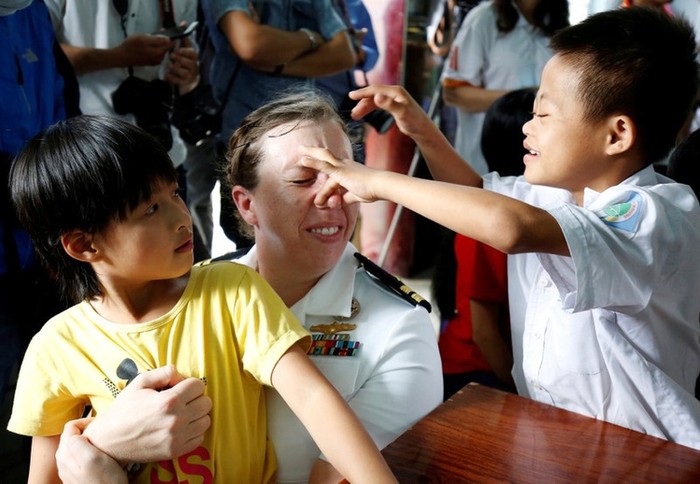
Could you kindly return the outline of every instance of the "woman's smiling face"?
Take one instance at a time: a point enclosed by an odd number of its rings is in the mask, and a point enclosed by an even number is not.
[[[258,170],[259,183],[249,196],[251,200],[250,208],[253,219],[248,221],[255,227],[256,244],[286,255],[299,261],[299,265],[319,276],[331,269],[338,261],[352,235],[358,213],[358,205],[346,205],[338,194],[333,208],[319,208],[313,203],[316,195],[328,176],[313,170],[299,165],[300,154],[298,148],[305,145],[328,148],[338,158],[352,158],[351,144],[342,126],[333,120],[318,124],[307,122],[297,126],[286,124],[273,129],[263,141],[262,149],[264,156]]]

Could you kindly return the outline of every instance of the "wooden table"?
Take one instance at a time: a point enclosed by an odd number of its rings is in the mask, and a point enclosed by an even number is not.
[[[401,483],[522,482],[678,482],[689,483],[700,482],[700,452],[686,447],[534,401],[479,385],[469,385],[441,405],[381,452]]]

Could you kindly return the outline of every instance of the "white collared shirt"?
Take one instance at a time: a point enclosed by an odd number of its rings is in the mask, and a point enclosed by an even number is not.
[[[516,382],[519,392],[536,400],[700,449],[700,404],[693,393],[700,366],[700,207],[690,188],[656,174],[652,167],[647,167],[623,182],[600,193],[585,190],[583,207],[563,202],[565,192],[526,184],[522,179],[486,177],[484,187],[547,209],[557,220],[565,236],[571,257],[543,254],[518,255],[512,277],[520,279],[519,294],[529,296],[511,301],[511,313],[525,319],[515,345],[520,345],[522,373]]]

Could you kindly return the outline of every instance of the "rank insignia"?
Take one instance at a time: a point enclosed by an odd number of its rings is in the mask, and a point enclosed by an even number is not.
[[[336,321],[345,321],[349,320],[353,318],[358,314],[360,310],[360,306],[359,301],[355,298],[353,296],[351,303],[351,311],[349,316],[347,317],[339,316],[335,316]]]
[[[351,331],[356,328],[356,324],[352,323],[341,323],[337,321],[333,321],[332,323],[326,324],[322,324],[314,325],[309,328],[311,332],[314,332],[326,334],[333,334],[338,333],[344,331]]]

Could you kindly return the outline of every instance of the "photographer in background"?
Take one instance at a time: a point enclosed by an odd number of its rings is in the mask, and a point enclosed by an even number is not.
[[[80,109],[85,114],[100,114],[119,117],[140,126],[158,138],[167,149],[176,166],[181,165],[185,156],[185,148],[176,131],[169,125],[174,95],[189,93],[198,83],[198,58],[193,45],[187,37],[175,40],[163,35],[152,35],[168,27],[192,23],[196,18],[197,0],[117,0],[105,1],[83,0],[45,0],[59,41],[76,72],[80,89]]]

